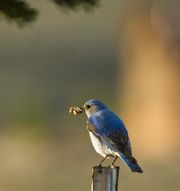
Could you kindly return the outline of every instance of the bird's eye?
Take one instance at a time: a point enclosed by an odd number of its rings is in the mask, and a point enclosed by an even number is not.
[[[86,105],[86,108],[89,109],[91,108],[91,105]]]

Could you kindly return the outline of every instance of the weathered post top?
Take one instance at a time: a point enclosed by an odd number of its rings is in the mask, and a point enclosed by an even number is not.
[[[92,180],[91,191],[117,191],[118,189],[118,183],[119,167],[115,167],[95,166],[92,170]]]

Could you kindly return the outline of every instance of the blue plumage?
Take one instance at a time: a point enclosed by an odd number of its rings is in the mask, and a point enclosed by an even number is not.
[[[117,117],[114,113],[107,109],[104,109],[97,114],[90,117],[89,116],[89,121],[93,124],[99,133],[103,133],[108,134],[115,131],[116,132],[120,134],[118,135],[126,135],[127,133],[127,132],[126,128],[121,119]]]
[[[113,165],[118,156],[119,157],[121,158],[126,165],[130,168],[132,172],[139,172],[139,173],[143,172],[141,168],[138,164],[136,160],[132,155],[131,145],[130,142],[127,130],[123,122],[122,121],[116,114],[109,110],[107,106],[101,102],[97,100],[93,99],[88,101],[84,104],[84,108],[86,113],[88,117],[88,124],[87,128],[88,128],[92,143],[96,151],[97,152],[106,158],[108,156],[112,156],[116,157],[113,163],[112,162]]]

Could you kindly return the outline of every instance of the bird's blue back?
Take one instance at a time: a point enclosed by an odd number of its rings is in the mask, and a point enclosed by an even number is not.
[[[117,141],[124,137],[128,138],[128,133],[126,128],[124,124],[120,118],[114,113],[111,111],[107,109],[106,109],[97,112],[89,118],[89,122],[94,126],[96,132],[99,136],[108,137],[116,144]]]

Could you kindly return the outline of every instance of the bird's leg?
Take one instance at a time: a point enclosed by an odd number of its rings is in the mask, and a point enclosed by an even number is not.
[[[109,155],[106,155],[100,162],[98,166],[101,166],[102,164],[106,159]]]
[[[111,167],[114,167],[114,165],[117,159],[118,159],[118,155],[117,157],[116,155],[111,165]]]

